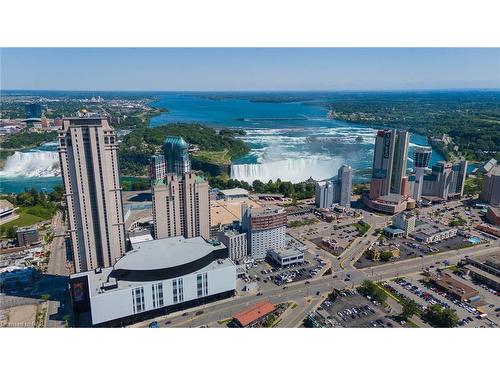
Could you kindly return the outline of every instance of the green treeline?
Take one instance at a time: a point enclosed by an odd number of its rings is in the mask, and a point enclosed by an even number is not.
[[[27,129],[23,129],[22,131],[16,134],[11,135],[1,143],[1,148],[6,149],[17,149],[30,148],[38,146],[43,143],[48,142],[55,141],[57,138],[57,131],[37,132],[31,132]]]
[[[333,111],[332,117],[342,120],[362,123],[377,127],[390,127],[401,128],[430,137],[438,137],[445,133],[451,137],[454,144],[458,146],[458,153],[470,160],[486,160],[493,157],[500,158],[500,91],[462,91],[460,92],[436,92],[356,93],[341,95],[333,101],[325,101],[323,105]],[[450,147],[443,147],[443,153],[448,156],[455,151]]]
[[[286,197],[292,198],[298,200],[312,198],[315,193],[315,184],[312,182],[306,182],[294,183],[287,181],[282,181],[278,179],[275,181],[270,180],[266,183],[259,180],[254,180],[252,184],[246,182],[228,178],[227,175],[222,174],[218,176],[213,176],[207,175],[208,182],[212,188],[226,189],[237,188],[241,188],[252,191],[258,194],[282,194]]]
[[[159,152],[164,141],[167,136],[174,135],[183,137],[188,143],[197,145],[201,151],[226,151],[227,156],[231,159],[241,156],[250,151],[249,147],[241,140],[236,138],[236,135],[240,135],[242,131],[235,131],[228,129],[223,130],[219,132],[209,127],[196,124],[166,124],[164,125],[152,128],[145,126],[138,126],[132,132],[125,136],[119,147],[119,158],[121,173],[128,175],[142,176],[146,174],[147,166],[149,157]],[[196,154],[193,154],[191,158],[196,159]]]

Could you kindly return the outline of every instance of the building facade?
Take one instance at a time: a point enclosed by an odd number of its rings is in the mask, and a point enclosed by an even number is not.
[[[119,326],[216,300],[233,296],[236,288],[236,266],[228,257],[226,246],[210,244],[200,237],[188,239],[181,237],[174,237],[165,239],[142,242],[133,245],[133,249],[117,261],[114,266],[70,275],[70,289],[76,324],[80,326]]]
[[[414,159],[415,177],[413,189],[413,197],[416,201],[420,201],[422,193],[423,183],[424,176],[429,166],[432,153],[432,147],[427,147],[420,146],[414,148]]]
[[[352,176],[353,172],[351,167],[347,165],[343,165],[338,172],[338,183],[340,192],[339,201],[339,205],[346,208],[350,208],[351,199],[352,193]]]
[[[174,173],[181,177],[186,173],[191,172],[191,163],[188,151],[189,146],[182,137],[176,136],[170,136],[166,138],[163,146],[165,159],[166,159],[167,171],[169,173]]]
[[[71,243],[76,272],[91,270],[100,267],[111,267],[117,259],[125,253],[125,232],[122,205],[122,196],[119,178],[116,135],[105,118],[64,118],[62,127],[58,132],[58,149],[67,205]]]
[[[248,249],[247,237],[247,233],[238,231],[234,229],[229,229],[227,230],[222,230],[217,232],[217,240],[219,241],[227,247],[230,259],[234,261],[239,261],[246,257]]]
[[[338,169],[338,173],[337,180],[325,181],[317,182],[315,186],[315,204],[317,208],[323,209],[332,207],[333,204],[338,203],[341,207],[350,208],[351,197],[352,193],[352,169],[349,165],[344,165]]]
[[[417,227],[416,232],[413,233],[413,237],[418,241],[425,243],[432,243],[456,236],[458,232],[458,228],[453,228],[447,227],[443,225],[433,224],[425,224]]]
[[[403,130],[380,130],[377,134],[375,142],[375,146],[372,177],[370,184],[370,199],[374,199],[391,193],[405,195],[405,184],[407,163],[407,159],[409,136],[407,131]]]
[[[333,205],[334,199],[334,185],[333,181],[320,181],[315,184],[315,206],[322,209],[329,208]]]
[[[490,172],[484,175],[483,184],[482,190],[479,197],[482,201],[486,202],[493,206],[500,207],[500,166],[496,166],[491,168]]]
[[[165,177],[167,173],[167,167],[165,157],[164,155],[155,155],[150,158],[150,159],[149,171],[150,179],[153,183],[158,180],[163,180]]]
[[[34,226],[18,228],[16,232],[18,246],[22,247],[27,246],[40,242],[39,234],[36,225],[32,225]]]
[[[415,215],[405,212],[401,212],[393,217],[392,224],[395,227],[400,229],[404,231],[404,235],[406,238],[407,236],[415,231],[416,219]]]
[[[433,166],[430,174],[424,174],[420,195],[428,197],[437,197],[441,199],[447,200],[451,198],[459,198],[463,196],[467,167],[468,163],[465,159],[455,163],[440,161]],[[417,181],[415,181],[415,186],[412,188],[415,194],[416,185]]]
[[[210,207],[209,188],[208,183],[204,179],[192,172],[188,172],[183,174],[181,178],[176,174],[172,173],[167,174],[164,180],[157,180],[152,187],[152,201],[154,230],[155,238],[158,239],[177,236],[192,237],[200,236],[206,239],[210,238]]]
[[[279,267],[296,266],[294,265],[300,264],[304,262],[304,252],[300,250],[293,247],[289,247],[291,248],[279,249],[277,250],[273,249],[268,252],[268,258],[275,264]]]
[[[269,251],[273,249],[281,249],[285,247],[286,243],[286,235],[287,215],[285,209],[278,207],[267,207],[264,209],[252,209],[246,205],[242,205],[242,228],[247,234],[248,247],[249,249],[248,254],[255,259],[264,259]]]

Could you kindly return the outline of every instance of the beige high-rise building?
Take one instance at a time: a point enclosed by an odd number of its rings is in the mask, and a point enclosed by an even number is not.
[[[115,263],[116,259],[125,253],[125,234],[121,190],[119,179],[116,136],[113,128],[109,126],[107,119],[103,118],[65,118],[62,122],[62,127],[58,132],[59,154],[68,212],[70,234],[76,272],[82,272],[100,267],[110,267]]]
[[[164,180],[157,181],[152,187],[153,215],[155,238],[158,239],[176,236],[183,236],[187,238],[200,236],[208,240],[210,233],[210,216],[209,185],[204,179],[192,172],[186,172],[180,180],[176,174],[168,173]]]

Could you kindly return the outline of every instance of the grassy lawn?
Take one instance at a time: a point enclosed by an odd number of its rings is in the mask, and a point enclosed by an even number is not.
[[[38,222],[46,220],[42,218],[28,213],[19,212],[19,218],[16,219],[2,225],[1,228],[1,233],[4,237],[9,229],[9,228],[14,227],[20,227],[29,226]]]
[[[310,219],[293,221],[292,221],[288,223],[288,227],[295,228],[293,227],[298,227],[302,226],[315,224],[318,220],[314,218]]]
[[[364,224],[356,223],[352,225],[356,228],[356,229],[358,232],[358,236],[362,236],[370,229],[370,225],[366,223]]]
[[[414,328],[418,328],[420,327],[413,322],[414,321],[408,320],[406,324],[407,327]]]
[[[225,164],[229,164],[231,162],[231,158],[229,157],[229,153],[227,149],[226,149],[222,151],[200,151],[193,156],[195,159],[206,162],[219,165]]]

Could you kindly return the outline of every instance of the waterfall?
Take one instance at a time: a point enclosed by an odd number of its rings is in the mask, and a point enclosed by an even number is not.
[[[264,182],[271,180],[275,180],[279,178],[283,181],[290,181],[295,183],[307,180],[310,177],[319,180],[330,178],[337,174],[337,169],[345,162],[340,158],[327,160],[313,157],[311,158],[289,159],[274,161],[268,161],[258,164],[233,164],[231,167],[231,178],[245,181],[251,183],[257,179]]]
[[[0,177],[10,178],[17,177],[51,177],[60,175],[60,169],[58,153],[51,151],[44,151],[22,152],[16,151],[13,155],[9,156],[6,161],[3,169],[0,173]]]

